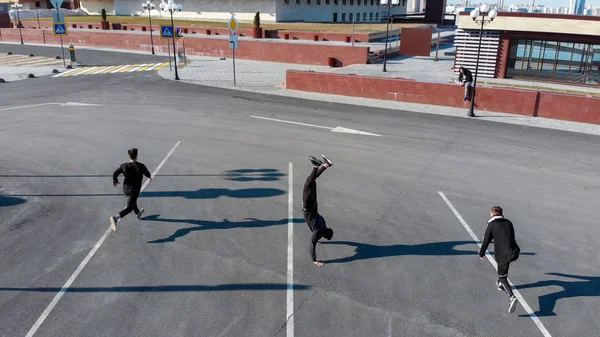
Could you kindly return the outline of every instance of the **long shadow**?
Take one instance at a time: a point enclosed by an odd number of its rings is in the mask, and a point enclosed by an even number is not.
[[[276,283],[271,284],[267,283],[252,283],[250,284],[239,284],[205,285],[175,285],[153,286],[130,286],[108,287],[72,287],[66,290],[66,292],[79,293],[95,293],[118,292],[187,292],[244,291],[288,290],[288,285]],[[15,288],[5,287],[0,287],[0,291],[11,292],[42,292],[57,293],[63,289],[56,287]],[[298,284],[294,284],[294,290],[309,290],[310,286]]]
[[[243,198],[262,198],[278,196],[287,193],[284,191],[279,189],[267,188],[251,188],[247,189],[240,189],[236,190],[226,189],[201,189],[193,191],[162,191],[142,192],[141,196],[146,198],[159,197],[182,197],[188,199],[215,199],[220,197]],[[25,194],[11,195],[14,197],[29,197],[33,196],[42,197],[79,197],[83,196],[94,197],[123,196],[121,193],[87,193],[89,194],[84,193],[80,194]]]
[[[472,241],[458,241],[440,242],[412,245],[398,245],[380,246],[348,241],[337,241],[333,242],[323,242],[323,244],[330,245],[347,245],[355,247],[355,254],[352,256],[326,261],[328,263],[345,263],[360,260],[409,255],[435,256],[448,255],[476,255],[479,253],[474,250],[456,250],[455,247],[462,245],[471,245],[476,244]],[[522,253],[524,255],[535,255],[532,253]]]
[[[548,275],[558,276],[568,278],[577,279],[582,281],[576,281],[570,282],[559,280],[555,280],[539,281],[535,283],[520,285],[516,286],[516,289],[523,289],[553,286],[558,286],[564,289],[554,293],[543,295],[538,298],[539,304],[539,311],[534,314],[541,317],[548,316],[557,316],[554,310],[558,300],[577,297],[595,297],[600,296],[600,277],[596,276],[582,276],[557,273],[545,273]],[[521,315],[521,317],[530,317],[527,315]]]
[[[160,215],[151,215],[143,218],[144,221],[156,221],[174,223],[181,223],[190,224],[201,227],[192,227],[179,229],[169,237],[152,241],[148,241],[148,243],[161,243],[174,242],[177,238],[185,236],[192,232],[196,231],[217,229],[221,230],[239,228],[257,228],[274,226],[279,225],[283,225],[288,223],[288,219],[274,220],[267,220],[267,221],[251,218],[247,218],[248,221],[232,222],[225,219],[221,222],[187,219],[171,219],[159,218]],[[304,219],[297,218],[293,219],[293,223],[300,223],[304,222]]]
[[[227,180],[238,181],[276,181],[285,176],[285,174],[280,172],[276,169],[238,169],[236,170],[230,170],[220,174],[159,174],[155,177],[222,177]],[[1,178],[109,178],[113,176],[110,174],[75,174],[71,175],[0,175]]]
[[[22,204],[26,202],[26,199],[15,197],[8,196],[4,196],[0,195],[0,207],[10,206],[14,206]]]

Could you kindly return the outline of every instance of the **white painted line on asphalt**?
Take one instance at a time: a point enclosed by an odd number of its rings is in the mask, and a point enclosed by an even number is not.
[[[518,299],[521,304],[540,331],[544,337],[552,337],[551,335],[525,300],[520,293],[515,287],[513,283],[508,279],[509,284],[513,290],[513,292]],[[481,248],[482,243],[475,234],[470,227],[456,209],[443,193],[444,192],[438,191],[439,194],[457,218],[470,235],[477,245]],[[488,251],[486,251],[486,255],[487,259],[497,271],[497,264]]]
[[[140,69],[149,65],[150,64],[142,64],[138,66],[126,72],[134,72]]]
[[[89,74],[100,67],[96,66],[93,66],[95,67],[88,68],[88,69],[73,75],[73,76],[77,76],[85,74]]]
[[[156,64],[155,64],[151,67],[145,70],[149,71],[153,70],[161,65],[163,63],[158,63]]]
[[[111,67],[109,66],[105,66],[101,67],[95,71],[89,74],[93,75],[97,74],[103,71],[105,71],[109,68]]]
[[[73,282],[77,277],[106,239],[112,230],[109,225],[109,227],[78,267],[59,291],[29,331],[25,337],[32,337],[68,289]],[[167,155],[150,176],[154,177],[170,157],[182,141],[178,141],[169,152]],[[141,189],[142,193],[150,181],[146,180]]]
[[[122,70],[126,68],[132,66],[130,65],[125,65],[112,71],[109,73],[117,73]]]
[[[53,77],[61,77],[65,75],[69,74],[75,71],[79,70],[79,68],[73,68],[75,69],[71,69],[62,73],[52,76]]]
[[[331,132],[342,133],[354,134],[363,135],[377,136],[382,137],[382,135],[351,129],[338,126],[339,127],[329,127],[316,125],[297,122],[283,120],[266,117],[252,115],[249,117],[260,119],[279,122],[297,125],[305,126],[330,130]]]
[[[21,106],[12,107],[8,108],[4,108],[0,109],[0,111],[4,111],[20,109],[36,107],[47,105],[58,105],[62,103],[40,103],[42,104],[37,104]]]
[[[291,161],[289,164],[289,172],[288,211],[288,239],[287,262],[287,304],[286,337],[294,337],[294,316],[293,318],[294,309],[293,280],[294,282],[293,273],[293,232],[294,230],[293,223],[293,165]]]
[[[260,119],[273,121],[291,124],[306,126],[318,128],[326,129],[330,130],[334,128],[331,127],[321,126],[303,123],[290,121],[283,120],[265,117],[251,115],[250,117]]]

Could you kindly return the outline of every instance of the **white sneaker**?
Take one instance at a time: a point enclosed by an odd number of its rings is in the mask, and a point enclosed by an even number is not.
[[[111,226],[112,231],[115,232],[117,228],[116,227],[118,222],[115,217],[116,216],[111,216],[109,219]]]
[[[496,284],[499,291],[505,291],[503,284],[499,281],[496,281]]]
[[[144,208],[141,208],[139,211],[139,212],[136,216],[138,220],[141,220],[142,217],[144,212]]]
[[[508,308],[509,313],[514,313],[515,309],[516,309],[516,305],[518,301],[518,299],[513,295],[509,300],[509,310]]]

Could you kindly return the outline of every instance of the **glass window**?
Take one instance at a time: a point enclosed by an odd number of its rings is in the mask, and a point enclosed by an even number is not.
[[[359,22],[360,22],[361,16],[360,18],[360,13],[356,13],[356,21]]]
[[[510,46],[507,68],[507,77],[536,79],[543,81],[566,82],[594,85],[600,85],[600,46],[587,44],[552,41],[547,41],[520,39],[513,39]]]
[[[342,4],[344,5],[347,5],[347,0],[342,0]]]
[[[375,20],[378,21],[379,21],[379,13],[377,13],[379,12],[375,13]]]
[[[341,20],[343,23],[344,21],[345,23],[346,13],[342,13]]]
[[[371,12],[369,15],[369,20],[372,21],[373,21],[374,13]]]
[[[363,21],[365,21],[366,23],[367,19],[367,13],[363,13]]]
[[[311,1],[313,0],[307,0],[307,4],[310,5],[311,5]]]

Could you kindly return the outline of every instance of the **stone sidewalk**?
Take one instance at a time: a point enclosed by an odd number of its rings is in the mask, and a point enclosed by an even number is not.
[[[190,64],[179,69],[180,81],[193,84],[297,98],[335,103],[357,105],[359,106],[397,110],[399,114],[408,111],[467,118],[467,109],[421,104],[380,100],[325,94],[298,91],[285,89],[285,74],[287,69],[321,72],[335,72],[356,73],[351,70],[362,67],[336,68],[243,60],[236,60],[237,87],[233,86],[233,72],[232,59],[221,60],[217,58],[201,57],[194,57]],[[476,111],[477,119],[533,127],[537,127],[596,135],[600,135],[600,125],[587,124],[535,117],[523,116],[496,112]],[[174,72],[167,67],[158,71],[158,75],[166,79],[174,80]],[[421,67],[427,67],[435,61],[424,59]],[[444,62],[437,61],[441,68],[448,66],[448,61]],[[376,71],[381,72],[381,65],[371,65],[376,67]],[[435,73],[436,69],[429,69],[430,73]],[[414,75],[418,76],[419,72],[415,70]]]

